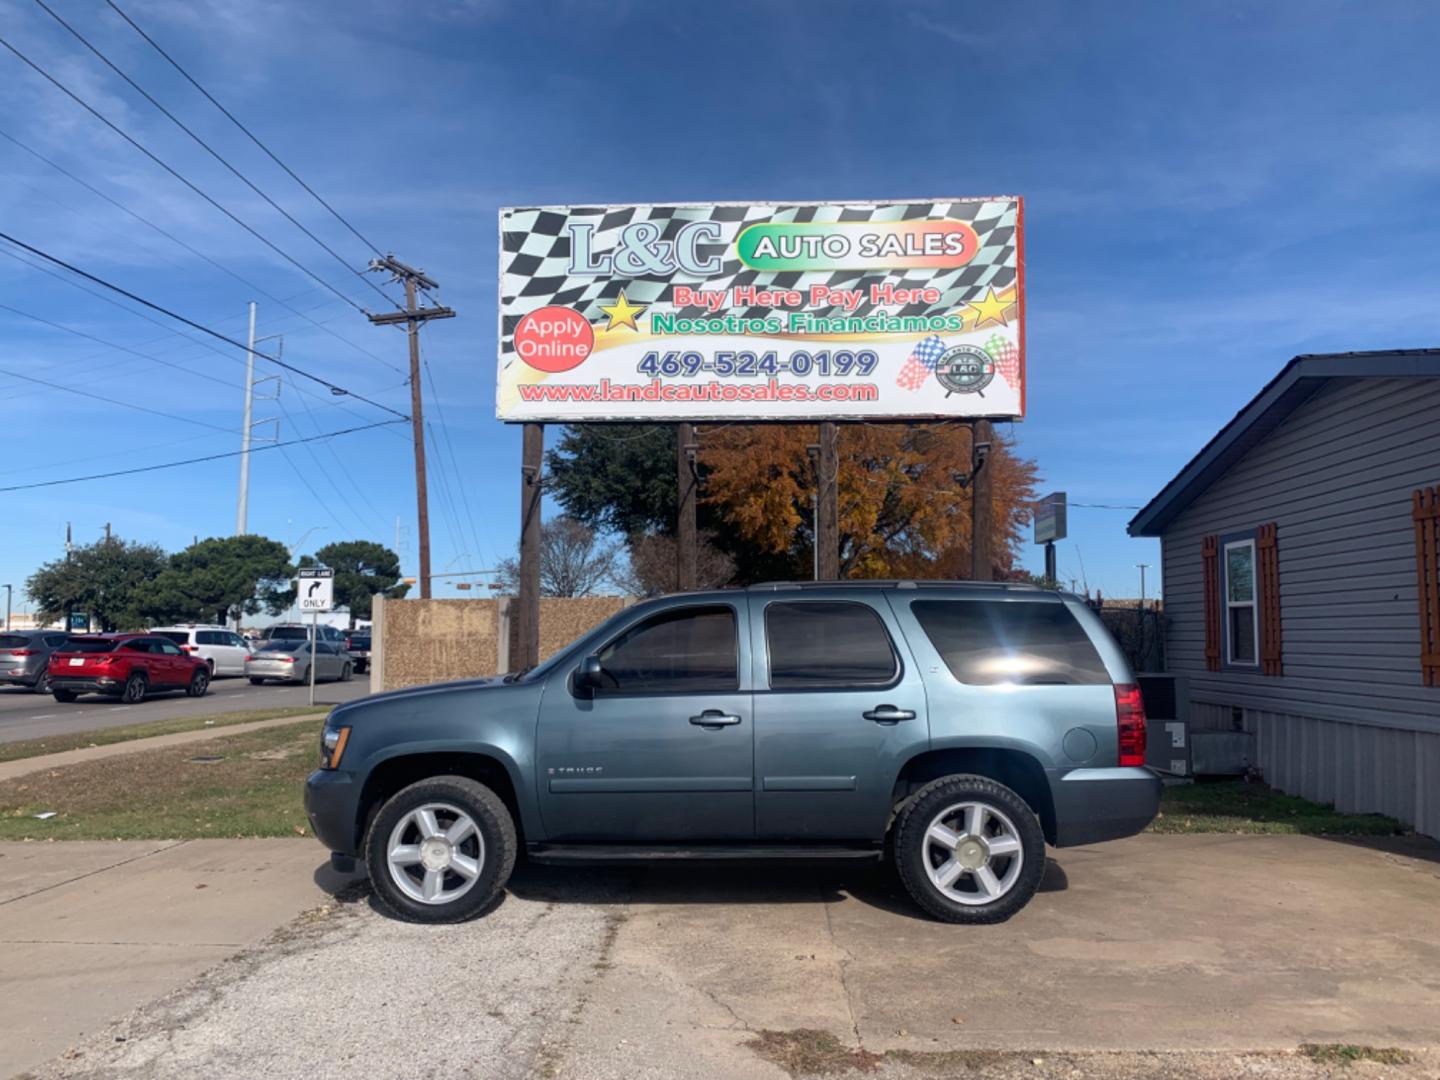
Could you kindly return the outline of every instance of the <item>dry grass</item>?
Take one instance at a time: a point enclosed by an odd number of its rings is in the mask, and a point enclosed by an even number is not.
[[[308,827],[302,804],[303,781],[318,761],[319,719],[280,726],[167,749],[145,751],[32,774],[0,784],[0,839],[168,839],[307,835]],[[33,815],[50,811],[57,815],[43,822]],[[219,756],[220,760],[202,764],[191,759]]]
[[[1375,1047],[1362,1045],[1331,1043],[1319,1044],[1307,1043],[1300,1046],[1300,1053],[1319,1064],[1348,1065],[1363,1061],[1376,1062],[1381,1064],[1398,1066],[1412,1063],[1415,1059],[1412,1053],[1393,1047]]]
[[[238,724],[283,717],[316,714],[326,711],[324,706],[310,707],[272,708],[237,711],[209,716],[191,716],[70,734],[0,744],[0,763],[43,755],[195,730],[226,727]]]

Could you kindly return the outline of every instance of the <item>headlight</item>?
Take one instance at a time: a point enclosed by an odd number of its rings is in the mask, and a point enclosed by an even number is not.
[[[338,769],[345,750],[351,729],[348,725],[335,728],[325,728],[322,734],[320,768],[325,769]]]

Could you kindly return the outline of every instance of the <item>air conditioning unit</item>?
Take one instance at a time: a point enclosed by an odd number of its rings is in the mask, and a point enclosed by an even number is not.
[[[1191,741],[1188,715],[1189,689],[1187,676],[1167,673],[1148,673],[1137,675],[1147,719],[1146,766],[1163,774],[1184,777],[1192,776]]]

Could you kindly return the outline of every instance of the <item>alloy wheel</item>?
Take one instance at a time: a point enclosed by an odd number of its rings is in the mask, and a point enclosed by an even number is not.
[[[452,805],[438,802],[424,804],[403,816],[391,832],[386,845],[386,864],[392,882],[404,895],[417,902],[429,905],[445,904],[458,899],[470,891],[478,880],[485,862],[485,843],[471,815]]]
[[[989,904],[1006,895],[1019,879],[1024,863],[1024,852],[1019,832],[1009,817],[993,805],[975,800],[952,804],[935,816],[926,831],[924,843],[924,866],[931,882],[947,899],[969,906]]]

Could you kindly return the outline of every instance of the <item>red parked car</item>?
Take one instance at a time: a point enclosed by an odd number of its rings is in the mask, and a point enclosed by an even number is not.
[[[48,668],[49,684],[54,698],[60,702],[73,702],[80,694],[95,693],[116,697],[129,704],[140,703],[152,691],[182,690],[192,697],[201,697],[207,692],[210,679],[208,664],[202,657],[186,655],[173,641],[156,635],[134,634],[73,635],[61,649],[50,656]]]

